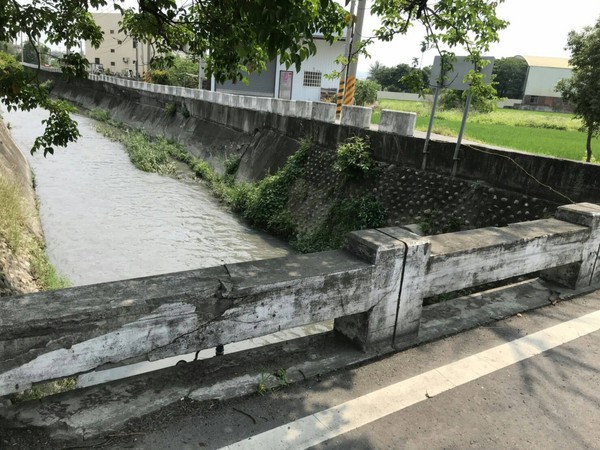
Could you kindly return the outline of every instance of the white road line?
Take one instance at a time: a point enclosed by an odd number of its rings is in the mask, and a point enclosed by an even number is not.
[[[574,340],[578,338],[600,330],[600,310],[540,331],[432,370],[333,407],[305,417],[225,447],[230,450],[245,449],[275,450],[292,449],[305,449],[341,435],[434,396]]]

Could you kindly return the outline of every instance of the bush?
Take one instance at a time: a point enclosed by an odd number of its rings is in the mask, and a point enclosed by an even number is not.
[[[374,174],[376,167],[376,163],[373,157],[368,138],[364,138],[359,136],[355,136],[348,139],[344,144],[340,144],[337,149],[337,158],[334,166],[335,170],[345,175],[350,179],[362,179]]]
[[[355,95],[355,103],[360,106],[369,105],[375,103],[377,100],[377,92],[381,90],[381,86],[377,83],[373,81],[369,80],[356,80]]]

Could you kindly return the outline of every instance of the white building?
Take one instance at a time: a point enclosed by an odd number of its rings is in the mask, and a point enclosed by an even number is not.
[[[525,84],[523,101],[521,109],[547,110],[569,110],[569,105],[565,105],[560,93],[555,90],[558,82],[563,79],[569,79],[572,75],[572,69],[567,58],[542,57],[530,56],[518,56],[526,61],[528,65],[528,69]]]
[[[137,70],[140,76],[148,69],[148,64],[151,55],[149,46],[141,43],[134,43],[133,39],[120,30],[121,14],[115,13],[92,13],[93,18],[103,32],[104,37],[103,41],[98,49],[93,48],[90,41],[86,41],[85,46],[85,51],[86,57],[90,63],[93,71],[97,71],[100,66],[106,72],[110,72],[122,75],[131,76],[136,76],[136,60],[137,62]]]
[[[335,71],[341,71],[342,67],[334,61],[337,57],[344,54],[345,48],[345,38],[331,44],[319,37],[315,37],[316,53],[303,61],[299,72],[296,71],[294,66],[287,68],[277,60],[269,63],[265,71],[258,74],[252,74],[248,76],[249,84],[226,82],[222,84],[213,82],[212,89],[220,92],[287,99],[311,101],[318,101],[325,96],[333,96],[338,88],[339,78],[330,79],[325,76]]]

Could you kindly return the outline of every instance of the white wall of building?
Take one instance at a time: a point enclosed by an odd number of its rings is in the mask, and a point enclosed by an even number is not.
[[[85,56],[92,65],[98,60],[103,66],[105,71],[108,70],[113,73],[126,75],[130,69],[134,76],[135,74],[136,50],[133,46],[133,40],[119,29],[120,27],[119,22],[122,16],[117,13],[93,13],[94,20],[102,30],[104,39],[102,43],[98,49],[94,49],[89,41],[86,41],[85,48]],[[138,69],[140,76],[148,69],[148,63],[149,57],[148,50],[148,46],[138,42]]]
[[[560,94],[555,91],[555,88],[558,82],[562,79],[570,78],[573,75],[571,69],[563,68],[541,67],[531,66],[529,69],[525,91],[525,95],[545,97],[560,97]]]
[[[275,96],[277,97],[279,92],[280,72],[288,70],[293,72],[292,95],[292,100],[319,101],[321,94],[321,89],[338,89],[339,78],[330,80],[324,76],[335,71],[341,71],[341,65],[335,63],[337,57],[344,54],[345,41],[339,41],[331,45],[326,41],[317,39],[315,42],[317,49],[316,54],[308,58],[302,62],[301,70],[297,73],[294,65],[288,69],[284,64],[279,64],[277,70]],[[304,72],[321,72],[321,86],[304,86]]]

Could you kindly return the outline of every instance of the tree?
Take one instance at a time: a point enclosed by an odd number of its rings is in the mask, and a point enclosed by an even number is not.
[[[412,67],[407,64],[399,64],[394,67],[387,67],[376,61],[370,68],[368,79],[376,82],[380,85],[382,90],[393,92],[416,92],[420,89],[415,90],[415,80],[418,81],[418,85],[422,85],[426,86],[428,84],[431,71],[431,67],[426,67],[422,69]]]
[[[454,55],[452,51],[446,51],[444,47],[454,48],[463,47],[476,67],[467,77],[466,81],[471,84],[471,89],[483,97],[487,97],[493,89],[490,85],[486,85],[481,70],[487,63],[482,59],[483,53],[487,52],[491,43],[499,41],[498,32],[509,24],[496,16],[496,6],[505,0],[374,0],[370,10],[381,17],[382,27],[374,32],[377,38],[388,41],[398,34],[405,34],[415,22],[422,24],[427,31],[422,46],[428,48],[435,48],[441,56],[450,61]]]
[[[377,100],[377,92],[382,88],[379,84],[373,81],[369,80],[356,80],[355,98],[356,104],[360,106],[369,105],[375,103]]]
[[[182,57],[173,55],[171,60],[167,63],[162,60],[154,62],[149,73],[150,81],[157,84],[165,84],[175,86],[189,87],[194,88],[198,86],[198,74],[199,70],[198,63],[187,57]]]
[[[48,65],[49,59],[50,49],[46,46],[42,44],[35,45],[28,39],[23,45],[23,60],[24,62],[37,65],[37,64]]]
[[[16,47],[15,45],[9,42],[0,42],[0,52],[3,52],[15,57],[20,54],[20,52]]]
[[[592,156],[592,138],[600,134],[600,18],[593,27],[586,27],[580,34],[572,30],[569,34],[566,47],[571,53],[570,64],[573,69],[571,78],[562,80],[557,84],[557,89],[565,100],[574,105],[575,115],[583,121],[582,131],[587,132],[586,151],[586,161],[590,163]]]
[[[499,97],[504,97],[514,99],[522,98],[528,67],[527,63],[523,58],[515,57],[496,59],[492,74],[495,75],[496,89]]]

